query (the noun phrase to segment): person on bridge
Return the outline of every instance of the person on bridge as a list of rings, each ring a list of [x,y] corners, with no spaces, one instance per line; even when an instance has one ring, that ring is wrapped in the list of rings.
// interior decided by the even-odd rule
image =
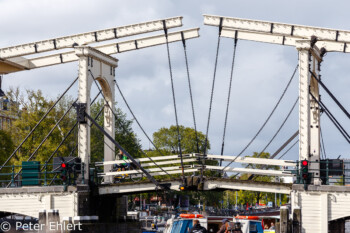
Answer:
[[[206,228],[202,227],[200,224],[198,219],[194,219],[193,222],[193,226],[190,230],[189,233],[207,233],[207,232]]]
[[[125,155],[124,154],[121,149],[120,151],[119,149],[119,152],[117,156],[118,156],[117,158],[121,160],[128,160],[128,157]],[[120,168],[120,170],[125,171],[129,164],[127,163],[122,163],[118,165],[116,165],[115,169]]]

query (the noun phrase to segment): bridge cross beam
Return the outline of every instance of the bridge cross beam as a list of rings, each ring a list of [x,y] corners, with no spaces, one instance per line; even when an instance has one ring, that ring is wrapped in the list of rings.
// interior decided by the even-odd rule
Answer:
[[[311,72],[318,78],[320,74],[320,67],[322,60],[322,51],[315,46],[315,42],[316,38],[309,40],[300,40],[296,41],[296,47],[299,53],[299,161],[305,160],[312,161],[309,164],[309,170],[313,175],[312,184],[321,185],[320,174],[320,109],[318,103],[312,98],[314,97],[319,101],[320,97],[319,92],[319,86],[317,80],[312,76]]]
[[[79,59],[79,82],[78,99],[79,103],[83,103],[86,104],[86,113],[90,115],[90,104],[91,100],[90,96],[92,84],[97,81],[101,87],[104,97],[105,95],[104,108],[104,129],[114,140],[115,136],[115,118],[112,111],[115,100],[115,87],[114,83],[115,77],[115,69],[118,64],[118,60],[93,48],[83,46],[81,47],[76,47],[75,52]],[[89,179],[89,163],[91,162],[90,137],[90,128],[91,122],[87,121],[86,123],[80,123],[78,135],[78,154],[85,166],[84,171],[84,178]],[[110,161],[114,160],[115,146],[105,135],[104,137],[104,161]],[[112,165],[104,165],[104,172],[110,172]],[[105,177],[105,182],[109,182],[110,177]]]

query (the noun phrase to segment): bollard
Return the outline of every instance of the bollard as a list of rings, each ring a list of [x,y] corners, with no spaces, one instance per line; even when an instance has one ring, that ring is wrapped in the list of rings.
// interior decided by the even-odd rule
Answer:
[[[280,209],[280,233],[288,233],[288,229],[289,215],[289,211],[288,207],[284,206],[283,205]]]

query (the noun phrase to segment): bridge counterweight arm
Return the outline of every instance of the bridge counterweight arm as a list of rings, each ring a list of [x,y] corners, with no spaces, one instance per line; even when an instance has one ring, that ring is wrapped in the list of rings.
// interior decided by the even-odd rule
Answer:
[[[273,22],[257,20],[244,19],[229,17],[224,17],[212,15],[204,15],[204,24],[214,26],[220,26],[220,18],[223,18],[222,25],[224,27],[235,28],[233,29],[252,31],[267,33],[272,34],[277,34],[287,36],[294,36],[300,38],[307,39],[311,39],[312,36],[316,36],[320,40],[330,41],[337,42],[343,42],[350,43],[350,31],[343,30],[339,30],[317,27],[298,25],[288,24]]]
[[[3,64],[7,62],[18,66],[20,70],[13,70],[13,72],[24,70],[33,69],[65,63],[77,61],[78,57],[76,56],[74,50],[70,52],[56,54],[29,59],[21,57],[11,58],[7,60],[3,61]],[[152,36],[133,40],[123,41],[116,43],[109,44],[93,47],[98,50],[104,53],[109,55],[145,48],[163,44],[167,43],[164,34],[159,34],[161,35]],[[181,32],[183,32],[185,40],[199,37],[199,28],[195,28],[191,29],[168,33],[168,39],[169,43],[173,42],[182,41]],[[0,68],[0,74],[7,73]],[[0,62],[0,67],[2,66],[1,61]]]
[[[0,49],[0,58],[3,59],[34,54],[42,52],[52,51],[54,50],[73,47],[74,42],[81,46],[97,42],[109,40],[146,33],[162,30],[164,29],[163,23],[163,19],[159,20],[152,21],[136,24],[107,29],[73,35],[29,43]],[[182,17],[175,17],[171,18],[164,19],[165,23],[167,29],[182,26]]]
[[[296,25],[286,24],[264,21],[253,20],[209,15],[204,15],[204,24],[212,26],[220,26],[220,18],[223,18],[221,36],[235,39],[237,34],[237,39],[248,40],[260,42],[269,43],[292,46],[296,46],[296,41],[306,39],[310,40],[312,36],[317,36],[317,41],[316,46],[320,48],[324,47],[329,52],[341,52],[348,53],[350,52],[347,43],[350,43],[350,31],[329,29],[324,28]]]

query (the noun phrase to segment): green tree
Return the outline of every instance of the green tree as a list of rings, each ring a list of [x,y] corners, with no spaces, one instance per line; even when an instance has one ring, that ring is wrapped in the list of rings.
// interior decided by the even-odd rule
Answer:
[[[178,143],[178,135],[176,126],[173,125],[168,128],[163,127],[154,133],[153,132],[153,137],[154,143],[158,149],[160,149],[163,155],[179,154]],[[181,192],[177,194],[184,195],[190,195],[190,202],[193,204],[197,204],[200,202],[205,205],[208,206],[220,207],[222,205],[219,202],[221,198],[222,192]],[[181,141],[181,148],[183,154],[190,153],[197,153],[197,142],[196,133],[193,128],[187,127],[180,125],[179,129]],[[197,133],[198,137],[198,145],[200,153],[203,153],[205,145],[205,136],[202,132],[198,131]],[[150,156],[160,156],[160,153],[157,151],[151,151],[147,153]],[[215,160],[211,161],[207,160],[205,165],[216,165],[219,163]],[[204,175],[209,177],[216,173],[211,171],[205,171]],[[207,149],[210,150],[210,143],[208,139],[207,144]],[[181,164],[172,164],[168,166],[172,166],[179,165]],[[175,193],[170,191],[169,195],[173,195]],[[182,174],[172,175],[178,177]]]
[[[227,206],[230,208],[234,205],[236,204],[236,192],[238,197],[238,191],[234,191],[228,190],[223,192],[223,198],[224,202],[223,204],[224,208],[227,208]],[[238,205],[238,200],[237,203]]]
[[[27,160],[33,155],[32,160],[36,160],[44,163],[59,144],[65,135],[73,125],[75,121],[75,114],[72,109],[69,113],[52,132],[49,137],[46,138],[52,128],[57,124],[59,120],[72,104],[73,100],[69,97],[64,97],[52,110],[26,141],[15,155],[11,162],[15,164],[19,164],[23,161]],[[15,145],[19,145],[54,103],[56,101],[45,98],[40,90],[26,90],[24,94],[20,92],[18,88],[14,89],[11,88],[7,94],[8,98],[13,102],[18,103],[14,107],[10,109],[11,113],[14,119],[10,128],[8,131]],[[73,140],[67,140],[65,144],[58,150],[58,155],[63,156],[69,153],[69,152],[74,146]],[[40,145],[43,140],[44,142],[38,151],[35,149]]]
[[[178,135],[176,126],[173,125],[168,128],[162,127],[157,132],[153,133],[153,137],[155,145],[160,149],[163,150],[168,154],[179,153],[178,146]],[[193,153],[197,152],[197,142],[195,130],[193,128],[181,126],[180,124],[179,129],[181,141],[181,148],[183,153]],[[205,135],[199,131],[197,132],[198,138],[199,151],[202,152],[204,151]],[[208,140],[207,145],[207,149],[210,150],[210,144]]]
[[[17,88],[10,88],[6,95],[14,103],[18,103],[9,110],[8,114],[14,117],[11,128],[7,131],[13,140],[15,145],[19,145],[22,141],[35,126],[52,105],[55,101],[44,97],[41,90],[27,90],[23,93]],[[29,158],[44,139],[49,132],[64,114],[72,105],[73,100],[70,96],[62,98],[22,146],[10,163],[19,164]],[[40,149],[35,153],[32,159],[44,163],[56,148],[68,132],[76,122],[76,111],[73,107],[42,145]],[[115,138],[133,157],[140,157],[140,143],[132,129],[132,121],[127,119],[125,114],[117,107],[116,112],[117,117],[115,126],[116,130]],[[91,162],[103,161],[104,139],[104,135],[94,126],[92,126],[91,133]],[[55,156],[77,156],[77,134],[78,126],[75,130],[60,148]],[[95,118],[105,104],[102,99],[91,106],[91,115]],[[103,109],[97,120],[98,123],[103,127],[103,116],[104,112]]]
[[[3,130],[0,130],[0,164],[2,165],[13,151],[14,150],[14,146],[13,142],[9,133]],[[3,170],[2,168],[2,173],[5,173],[11,170],[8,168],[4,168]],[[0,175],[0,180],[5,180],[5,178],[1,176]]]

